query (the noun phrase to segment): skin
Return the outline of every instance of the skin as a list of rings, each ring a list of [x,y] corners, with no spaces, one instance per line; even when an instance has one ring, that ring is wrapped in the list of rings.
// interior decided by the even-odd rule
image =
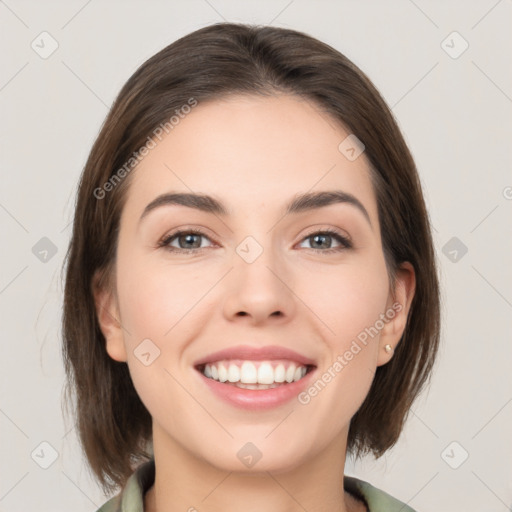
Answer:
[[[212,511],[358,511],[366,508],[342,488],[349,421],[367,396],[376,368],[392,359],[383,346],[396,347],[404,329],[415,286],[414,270],[406,262],[398,273],[395,297],[391,293],[381,243],[376,200],[364,154],[351,163],[337,148],[349,133],[312,103],[285,95],[262,98],[238,96],[197,105],[143,160],[133,174],[121,220],[113,290],[96,290],[98,316],[110,358],[127,363],[136,389],[152,417],[156,480],[145,498],[145,509],[159,512],[194,508]],[[192,364],[202,356],[237,344],[285,346],[316,360],[320,376],[363,330],[376,322],[396,301],[403,307],[307,406],[295,400],[267,411],[244,411],[221,401],[205,386]],[[170,191],[204,193],[223,201],[230,213],[226,218],[178,205],[159,207],[140,220],[143,210],[158,195]],[[354,194],[368,211],[371,225],[357,208],[348,204],[335,204],[302,213],[283,216],[285,205],[298,193],[339,190]],[[171,252],[157,243],[178,228],[200,228],[207,236],[197,238],[197,253]],[[250,235],[264,248],[262,254],[250,265],[236,253],[236,247]],[[160,349],[160,356],[147,367],[134,356],[134,349],[147,337]],[[354,242],[349,250],[331,237],[319,249],[310,233],[334,228]],[[243,466],[236,454],[247,442],[255,444],[263,456],[251,469]],[[171,243],[174,248],[187,247],[186,243],[176,238]],[[327,248],[341,248],[339,252],[325,253]]]

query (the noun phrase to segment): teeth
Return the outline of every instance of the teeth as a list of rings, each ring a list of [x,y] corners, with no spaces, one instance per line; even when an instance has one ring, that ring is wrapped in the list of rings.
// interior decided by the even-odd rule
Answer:
[[[254,384],[258,382],[257,378],[258,376],[256,368],[254,364],[250,362],[244,362],[241,367],[240,372],[240,382],[247,384]]]
[[[276,383],[281,383],[285,381],[286,372],[283,364],[279,364],[274,371],[274,379]]]
[[[272,389],[277,387],[280,385],[275,383],[271,384],[244,384],[240,382],[239,382],[235,384],[236,387],[244,389]]]
[[[264,362],[259,366],[257,375],[257,379],[258,383],[263,384],[270,384],[274,383],[274,371],[272,367],[269,363]]]
[[[220,364],[218,367],[218,371],[219,381],[221,382],[225,382],[228,378],[228,374],[227,370],[224,365]]]
[[[295,369],[296,369],[294,365],[291,365],[287,370],[285,376],[285,378],[286,382],[290,383],[294,381]]]
[[[234,383],[240,381],[240,371],[239,367],[233,364],[229,364],[228,375],[228,381]]]
[[[223,361],[210,364],[206,364],[203,370],[203,374],[207,377],[217,381],[233,383],[238,387],[248,389],[267,389],[275,387],[283,383],[291,383],[299,380],[305,376],[307,372],[306,366],[295,364],[297,363],[280,362],[276,365],[269,361],[264,361],[255,363],[250,361],[243,361],[235,362]]]

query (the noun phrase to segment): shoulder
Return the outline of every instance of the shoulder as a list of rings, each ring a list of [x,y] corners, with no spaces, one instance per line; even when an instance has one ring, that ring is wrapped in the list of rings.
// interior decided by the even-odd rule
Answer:
[[[344,489],[362,498],[366,501],[370,512],[416,512],[411,507],[367,482],[354,477],[346,476],[344,478]]]
[[[127,481],[126,484],[120,493],[112,498],[101,507],[97,512],[144,512],[144,495],[149,488],[153,485],[155,476],[155,469],[154,460],[152,459],[140,465],[130,477]]]
[[[118,494],[118,495],[112,498],[96,511],[99,512],[117,512],[121,510],[120,507],[120,502],[121,494]]]

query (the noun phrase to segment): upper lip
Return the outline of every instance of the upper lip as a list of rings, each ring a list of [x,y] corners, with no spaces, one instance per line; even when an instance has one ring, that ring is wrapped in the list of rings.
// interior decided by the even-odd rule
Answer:
[[[275,360],[282,359],[291,360],[306,365],[315,366],[315,362],[311,359],[292,350],[281,346],[270,346],[257,347],[246,345],[240,345],[221,350],[210,354],[201,358],[194,363],[194,366],[200,366],[208,363],[212,363],[217,361],[233,359],[262,361],[260,360]]]

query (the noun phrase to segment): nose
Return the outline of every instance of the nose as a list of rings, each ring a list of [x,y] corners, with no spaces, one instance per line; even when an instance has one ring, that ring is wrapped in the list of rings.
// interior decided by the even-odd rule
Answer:
[[[235,253],[233,263],[233,269],[229,274],[224,285],[226,297],[224,304],[224,315],[230,321],[242,321],[252,325],[260,325],[266,322],[275,323],[285,323],[292,319],[296,309],[296,297],[293,291],[293,284],[290,272],[286,270],[283,262],[269,249],[265,249],[252,263]]]

